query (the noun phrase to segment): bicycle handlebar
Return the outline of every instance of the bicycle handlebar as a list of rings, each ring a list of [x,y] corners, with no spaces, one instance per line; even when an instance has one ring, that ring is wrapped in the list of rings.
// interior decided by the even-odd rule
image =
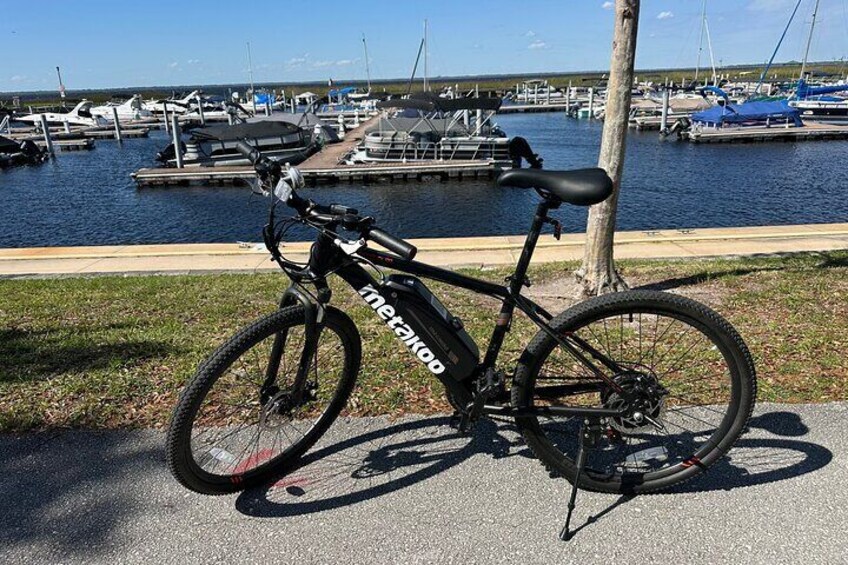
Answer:
[[[372,228],[368,231],[367,238],[377,243],[408,261],[413,259],[417,253],[417,248],[411,244],[384,231],[377,228]]]
[[[356,209],[337,204],[322,206],[310,201],[305,200],[298,196],[293,188],[286,204],[290,207],[296,209],[301,216],[305,216],[318,222],[325,223],[339,222],[347,229],[359,229],[362,237],[378,244],[406,260],[412,260],[417,252],[417,248],[413,245],[380,229],[371,226],[373,219],[360,217]],[[282,172],[280,164],[265,157],[260,152],[243,140],[236,143],[236,150],[251,162],[259,176],[265,176],[270,173],[278,178]],[[270,179],[275,183],[279,178]]]

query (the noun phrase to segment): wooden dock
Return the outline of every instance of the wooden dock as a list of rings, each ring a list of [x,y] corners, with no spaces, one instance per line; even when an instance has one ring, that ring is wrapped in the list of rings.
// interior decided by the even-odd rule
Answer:
[[[98,139],[115,139],[115,133],[114,129],[95,129],[91,130],[85,130],[81,133],[84,137]],[[149,128],[139,128],[125,129],[121,128],[121,137],[125,139],[130,139],[148,137],[149,132]]]
[[[377,117],[364,121],[359,127],[349,130],[341,142],[328,145],[298,166],[307,183],[314,185],[341,182],[369,183],[384,182],[484,179],[496,177],[504,167],[487,160],[402,163],[383,163],[348,165],[341,163],[345,156],[362,140],[366,130]],[[256,177],[252,166],[222,166],[217,167],[147,168],[137,171],[131,175],[139,187],[198,184],[215,186],[241,184]]]
[[[713,129],[704,129],[700,131],[692,131],[683,133],[682,138],[692,143],[740,143],[774,141],[808,141],[821,140],[848,139],[848,125],[834,125],[819,123],[806,123],[801,127],[786,127],[782,125],[767,127],[748,127]]]
[[[555,112],[568,112],[576,105],[573,103],[567,104],[564,101],[558,102],[532,104],[513,104],[503,105],[497,110],[497,114],[532,113]]]

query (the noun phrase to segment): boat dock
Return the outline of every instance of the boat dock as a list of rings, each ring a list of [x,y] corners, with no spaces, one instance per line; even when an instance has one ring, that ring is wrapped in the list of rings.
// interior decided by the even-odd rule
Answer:
[[[801,127],[786,127],[782,126],[762,127],[745,127],[714,129],[705,129],[683,133],[681,138],[693,143],[735,143],[777,141],[802,141],[848,139],[848,125],[835,125],[820,123],[806,123]]]
[[[377,117],[362,122],[358,127],[348,131],[341,142],[328,145],[298,166],[308,184],[330,184],[338,182],[359,182],[363,183],[382,182],[485,179],[496,177],[503,168],[490,160],[421,162],[411,163],[379,163],[350,165],[342,164],[343,160],[364,137],[366,129]],[[256,177],[252,166],[222,166],[218,167],[151,168],[140,169],[131,175],[139,187],[198,184],[214,186],[240,184]]]
[[[576,104],[570,104],[564,101],[560,102],[519,104],[507,104],[503,105],[497,110],[497,114],[532,113],[555,112],[569,112],[575,110]]]

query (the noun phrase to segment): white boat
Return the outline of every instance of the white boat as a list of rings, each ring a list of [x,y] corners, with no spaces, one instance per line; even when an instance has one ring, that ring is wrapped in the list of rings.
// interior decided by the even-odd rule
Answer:
[[[535,164],[537,156],[533,154],[525,140],[519,138],[509,139],[499,127],[491,123],[491,118],[500,106],[500,100],[495,98],[475,98],[445,99],[429,93],[408,99],[391,100],[377,103],[377,108],[402,110],[407,116],[382,117],[376,127],[367,131],[361,144],[345,158],[347,164],[383,162],[418,162],[484,160],[500,166],[519,166],[522,157]]]
[[[92,102],[86,100],[82,100],[68,113],[52,112],[36,113],[29,115],[16,117],[14,120],[37,125],[41,123],[41,117],[45,116],[48,125],[63,125],[63,124],[92,127],[109,125],[102,117],[91,115]]]
[[[145,107],[154,114],[160,115],[164,114],[166,107],[169,113],[183,114],[188,112],[192,103],[196,101],[197,96],[200,94],[200,90],[195,90],[182,98],[176,99],[154,100],[144,101]]]
[[[153,117],[153,113],[149,110],[145,108],[144,103],[140,95],[135,95],[125,102],[120,104],[112,103],[111,102],[104,105],[92,107],[90,111],[93,116],[98,116],[110,121],[114,121],[114,112],[113,108],[117,111],[118,121],[129,121]]]

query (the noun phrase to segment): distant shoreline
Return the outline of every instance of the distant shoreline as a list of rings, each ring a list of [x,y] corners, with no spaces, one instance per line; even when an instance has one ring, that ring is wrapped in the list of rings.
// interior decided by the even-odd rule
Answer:
[[[607,71],[554,71],[552,72],[493,74],[438,77],[429,77],[431,88],[438,89],[444,86],[459,84],[461,90],[470,89],[478,85],[482,90],[507,90],[514,87],[516,82],[535,78],[548,80],[557,86],[566,86],[570,80],[575,86],[603,80]],[[246,81],[233,83],[142,86],[76,89],[71,85],[67,91],[68,99],[88,98],[96,101],[116,95],[141,94],[148,97],[168,96],[173,92],[187,91],[199,88],[209,93],[218,93],[233,90],[241,91],[247,88]],[[635,72],[640,80],[663,82],[667,78],[678,83],[684,78],[692,79],[694,75],[694,66],[684,68],[640,69]],[[276,81],[256,83],[256,89],[298,91],[322,89],[328,88],[327,80],[317,81]],[[18,96],[22,102],[50,101],[59,100],[57,90],[41,90],[37,91],[0,91],[0,102],[10,103],[13,97]],[[762,64],[727,65],[717,70],[719,74],[739,78],[757,79],[763,68]],[[843,74],[847,67],[844,61],[823,61],[806,64],[808,71],[827,76]],[[409,78],[371,79],[372,88],[380,91],[403,92],[408,84]],[[774,63],[769,74],[779,80],[788,80],[796,76],[800,70],[800,62]],[[332,79],[336,85],[366,86],[366,81],[361,79]],[[700,72],[711,73],[709,67],[703,67]],[[417,76],[416,83],[420,84],[421,78]]]

